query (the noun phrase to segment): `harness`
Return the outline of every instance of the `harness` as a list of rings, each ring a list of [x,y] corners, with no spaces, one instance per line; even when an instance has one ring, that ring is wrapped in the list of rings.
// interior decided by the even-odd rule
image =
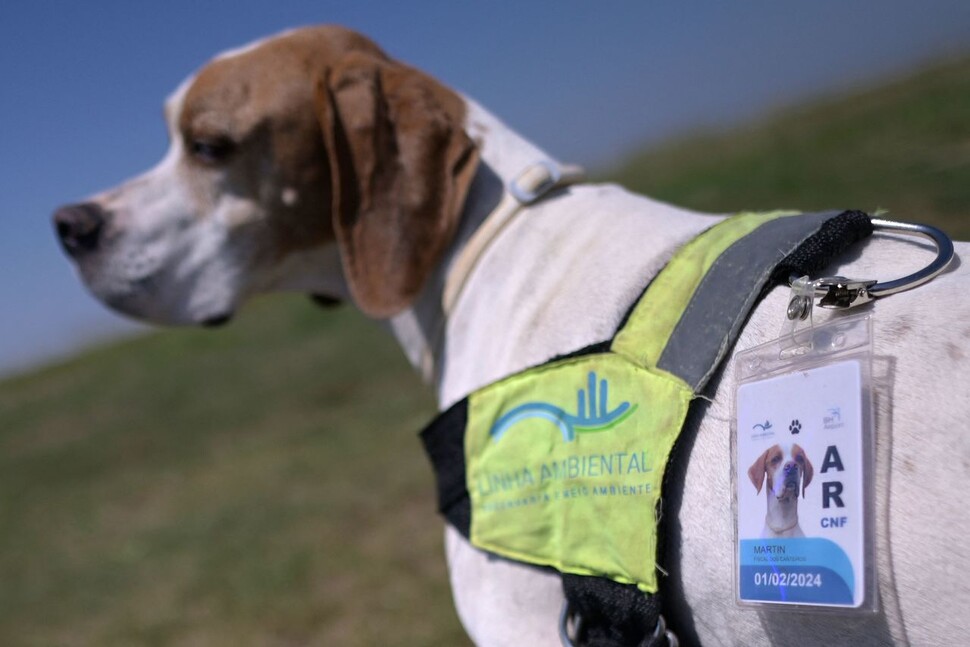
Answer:
[[[873,232],[869,216],[857,211],[795,214],[781,212],[739,214],[716,224],[682,247],[631,307],[614,337],[482,387],[441,414],[420,434],[436,473],[439,511],[475,546],[510,559],[559,571],[567,599],[562,632],[570,618],[582,620],[575,632],[588,645],[659,645],[676,640],[664,627],[657,564],[664,563],[662,502],[679,466],[669,460],[676,445],[689,443],[693,429],[684,423],[704,404],[702,397],[732,347],[752,309],[770,289],[794,276],[815,275],[843,250]]]

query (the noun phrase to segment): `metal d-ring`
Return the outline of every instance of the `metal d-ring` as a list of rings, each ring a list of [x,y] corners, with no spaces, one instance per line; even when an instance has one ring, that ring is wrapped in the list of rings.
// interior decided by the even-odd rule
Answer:
[[[927,282],[944,271],[952,260],[954,255],[953,243],[947,234],[935,227],[928,225],[898,222],[880,219],[871,219],[874,230],[885,230],[926,237],[932,240],[937,248],[937,257],[927,266],[921,270],[905,277],[891,281],[873,284],[868,290],[869,294],[875,298],[883,297],[917,287]]]
[[[945,270],[954,257],[954,250],[952,242],[945,233],[936,227],[920,224],[898,222],[881,219],[871,219],[874,231],[892,231],[904,234],[924,236],[933,241],[937,248],[937,256],[929,265],[914,273],[899,279],[884,282],[850,279],[840,276],[823,277],[812,281],[811,286],[814,290],[814,296],[820,299],[819,306],[826,308],[843,309],[861,305],[875,299],[894,294],[917,287],[927,282]],[[788,319],[806,319],[810,306],[810,297],[796,295],[789,304]]]

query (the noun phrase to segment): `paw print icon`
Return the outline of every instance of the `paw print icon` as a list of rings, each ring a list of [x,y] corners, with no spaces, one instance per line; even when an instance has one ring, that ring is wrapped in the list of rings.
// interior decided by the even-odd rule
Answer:
[[[800,433],[801,429],[801,425],[800,420],[796,419],[791,422],[789,426],[789,430],[791,434],[796,434]]]

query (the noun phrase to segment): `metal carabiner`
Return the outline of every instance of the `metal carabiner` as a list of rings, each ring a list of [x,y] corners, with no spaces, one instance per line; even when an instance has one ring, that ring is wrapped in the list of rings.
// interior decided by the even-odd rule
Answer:
[[[899,279],[883,282],[868,279],[860,280],[837,276],[823,277],[812,281],[815,297],[820,299],[818,305],[824,308],[845,309],[864,304],[876,299],[917,287],[927,282],[945,270],[954,257],[954,249],[951,239],[942,230],[929,225],[905,223],[873,218],[871,222],[875,231],[892,231],[910,235],[923,236],[933,241],[937,249],[937,256],[931,263],[921,270]],[[803,318],[807,317],[806,304],[793,300],[789,307],[789,319]]]

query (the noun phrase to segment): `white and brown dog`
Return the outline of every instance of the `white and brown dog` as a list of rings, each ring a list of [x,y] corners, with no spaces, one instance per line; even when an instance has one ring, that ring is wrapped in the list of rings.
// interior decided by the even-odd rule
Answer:
[[[803,498],[805,489],[812,480],[814,472],[812,465],[803,449],[797,444],[776,444],[767,449],[755,461],[748,470],[748,475],[759,494],[765,485],[767,504],[766,522],[761,537],[766,538],[789,537],[805,537],[804,533],[799,525],[797,508],[799,493]]]
[[[299,29],[218,57],[180,86],[165,104],[171,147],[160,164],[138,178],[54,214],[58,235],[92,292],[111,307],[133,316],[164,324],[223,323],[251,294],[289,289],[351,300],[368,315],[386,319],[411,361],[434,383],[441,408],[506,375],[611,336],[630,304],[677,247],[719,219],[633,195],[614,185],[574,185],[526,209],[485,248],[452,309],[441,308],[442,290],[457,254],[505,195],[510,180],[547,155],[465,96],[384,55],[372,41],[339,27]],[[960,644],[965,638],[970,596],[970,520],[959,485],[970,473],[970,436],[964,432],[969,415],[970,272],[960,266],[916,290],[875,303],[875,349],[886,396],[877,401],[876,552],[880,601],[878,614],[860,617],[769,614],[736,607],[733,594],[729,423],[735,375],[729,365],[694,439],[680,450],[686,479],[668,488],[664,501],[674,549],[663,557],[666,615],[685,641],[712,644]],[[446,532],[447,556],[458,614],[474,641],[484,645],[555,645],[562,593],[558,575],[479,552],[450,527]],[[874,236],[831,269],[852,277],[878,278],[923,266],[933,251],[899,239]],[[755,310],[737,345],[746,348],[774,337],[787,304],[787,290],[777,288]]]

